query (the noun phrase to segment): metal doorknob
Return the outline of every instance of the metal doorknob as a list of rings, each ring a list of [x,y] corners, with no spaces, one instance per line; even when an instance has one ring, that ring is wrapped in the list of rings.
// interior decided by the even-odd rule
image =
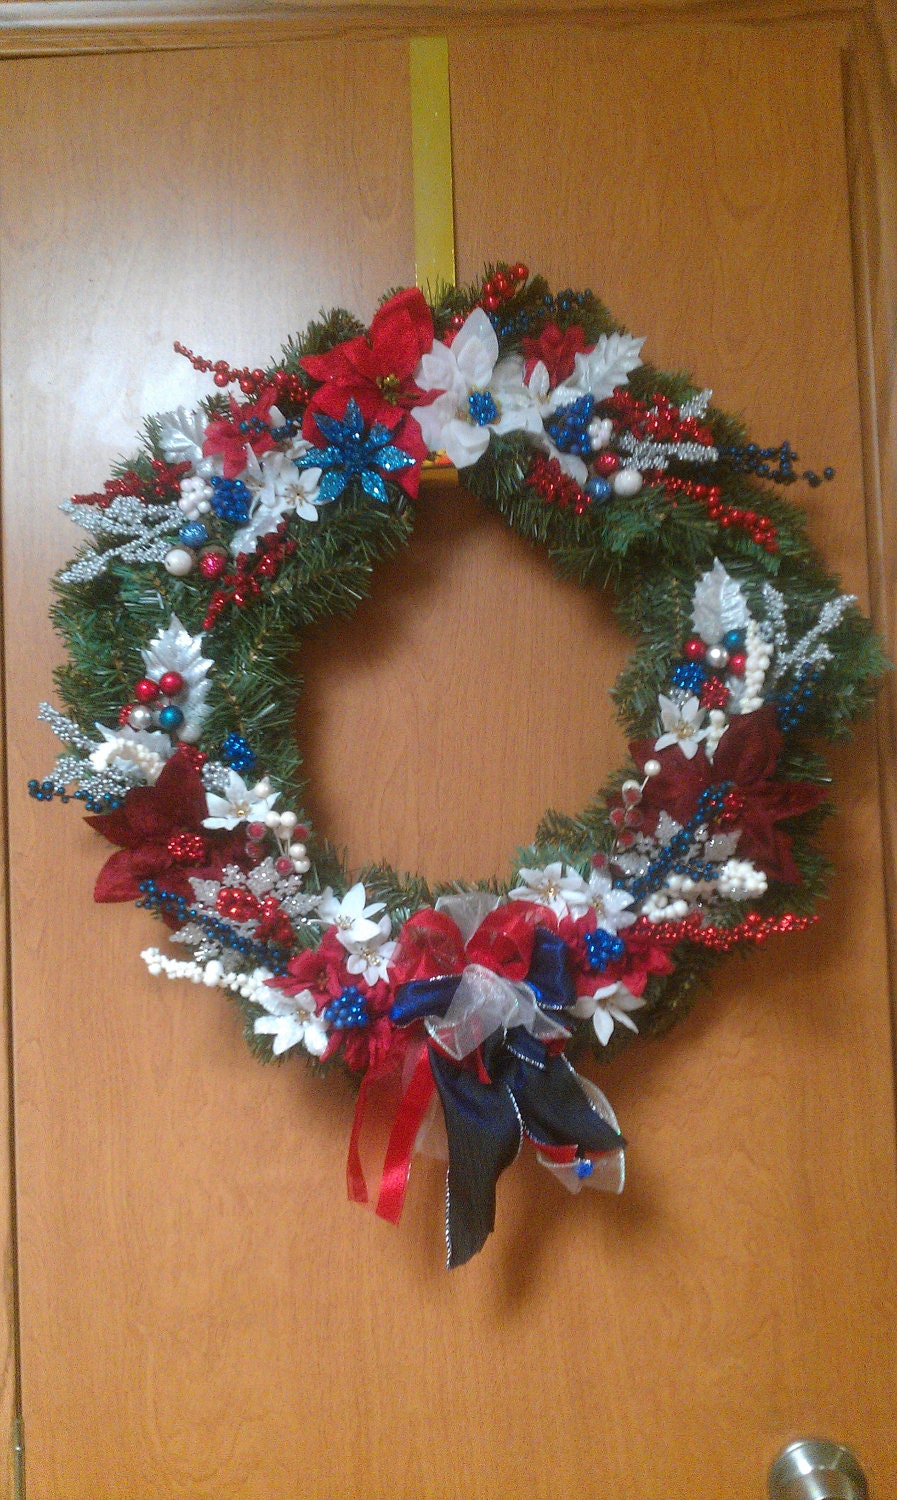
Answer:
[[[769,1500],[869,1500],[865,1477],[855,1457],[848,1448],[825,1439],[809,1438],[792,1442],[780,1453],[771,1466],[768,1481]]]

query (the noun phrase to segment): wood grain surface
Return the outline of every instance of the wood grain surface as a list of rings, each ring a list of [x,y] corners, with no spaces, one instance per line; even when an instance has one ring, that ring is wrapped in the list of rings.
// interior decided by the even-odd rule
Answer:
[[[58,656],[46,619],[45,577],[72,552],[72,531],[53,508],[66,493],[99,484],[145,412],[196,398],[192,372],[170,354],[171,340],[254,365],[322,306],[340,302],[369,316],[379,291],[412,275],[406,58],[400,42],[4,61],[0,136],[0,287],[14,946],[13,966],[23,1377],[31,1500],[440,1496],[738,1500],[761,1495],[774,1451],[804,1430],[826,1432],[856,1447],[877,1500],[896,1493],[894,1124],[875,737],[870,726],[833,759],[840,815],[827,832],[839,874],[817,930],[725,970],[709,1000],[663,1044],[637,1047],[600,1075],[631,1141],[629,1185],[620,1200],[568,1199],[527,1160],[502,1182],[496,1237],[474,1265],[448,1278],[441,1268],[441,1170],[418,1162],[398,1232],[345,1203],[340,1193],[352,1097],[294,1063],[264,1071],[246,1054],[231,1007],[218,994],[148,980],[137,953],[156,933],[132,908],[95,908],[89,882],[103,855],[76,817],[29,802],[22,785],[53,753],[32,713]],[[767,443],[788,435],[807,462],[834,464],[838,482],[808,496],[812,533],[849,587],[868,598],[851,234],[841,75],[842,25],[652,27],[606,35],[583,27],[460,29],[450,33],[459,275],[470,278],[486,257],[526,258],[558,285],[594,285],[660,365],[690,368]],[[605,696],[624,649],[605,603],[556,583],[540,559],[478,515],[461,493],[427,496],[414,544],[357,619],[301,646],[306,687],[300,724],[320,816],[349,849],[444,873],[501,869],[547,801],[575,808],[620,758]]]

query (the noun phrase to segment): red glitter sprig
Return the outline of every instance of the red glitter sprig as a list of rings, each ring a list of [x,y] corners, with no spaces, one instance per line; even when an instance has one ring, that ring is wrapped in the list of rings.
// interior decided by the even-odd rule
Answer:
[[[189,462],[169,464],[157,459],[153,459],[149,462],[155,478],[148,480],[133,469],[128,469],[122,476],[105,481],[103,490],[99,492],[71,495],[71,504],[94,505],[101,509],[107,509],[116,498],[125,497],[139,498],[147,503],[165,502],[179,493],[180,480],[192,468]]]
[[[281,522],[276,531],[269,533],[261,539],[258,550],[251,554],[242,553],[238,556],[235,570],[222,576],[218,586],[212,595],[203,624],[203,630],[212,629],[229,604],[243,609],[262,593],[262,582],[276,579],[286,559],[295,553],[297,543],[287,537],[288,522]]]
[[[572,508],[578,516],[590,507],[589,497],[571,477],[564,473],[557,459],[537,453],[530,462],[526,482],[540,497],[562,509]]]

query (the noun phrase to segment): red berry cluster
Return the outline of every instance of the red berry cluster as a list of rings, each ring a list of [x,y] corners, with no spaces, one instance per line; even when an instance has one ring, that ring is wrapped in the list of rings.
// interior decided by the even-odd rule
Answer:
[[[116,498],[125,497],[139,498],[147,503],[165,502],[179,493],[180,480],[192,468],[189,462],[169,464],[157,459],[151,459],[150,464],[154,477],[150,481],[131,468],[120,477],[106,480],[102,491],[89,494],[76,494],[71,496],[71,503],[96,505],[99,509],[107,509]]]
[[[488,312],[493,312],[513,297],[521,285],[528,279],[529,271],[527,265],[517,262],[513,266],[500,269],[483,284],[480,296],[475,304]],[[446,342],[450,343],[452,338],[460,329],[466,320],[467,314],[456,313],[449,320]]]
[[[577,515],[583,514],[590,506],[589,497],[572,478],[562,470],[557,460],[537,453],[532,459],[528,469],[526,482],[542,499],[563,509],[572,508]]]
[[[248,890],[234,887],[221,887],[216,900],[216,909],[221,916],[236,922],[259,921],[254,936],[257,941],[287,946],[292,945],[293,933],[289,919],[277,899],[270,895],[261,901]]]
[[[745,941],[759,944],[775,934],[805,931],[819,919],[816,915],[803,916],[787,913],[781,917],[764,917],[753,911],[741,922],[729,928],[702,925],[704,916],[700,910],[694,910],[680,921],[654,923],[645,918],[640,918],[627,931],[627,940],[634,938],[650,938],[661,947],[672,948],[684,940],[715,952],[727,953]]]
[[[646,476],[650,483],[661,485],[666,495],[675,506],[677,497],[689,498],[706,505],[708,516],[724,529],[737,528],[743,529],[754,542],[772,554],[778,550],[777,530],[771,520],[752,510],[724,504],[720,486],[696,482],[664,475],[654,471]]]
[[[214,384],[222,388],[235,382],[245,395],[257,395],[265,386],[274,385],[280,395],[303,405],[309,397],[300,375],[278,369],[269,375],[260,369],[251,370],[247,367],[236,369],[223,360],[213,362],[202,356],[198,356],[176,340],[174,350],[188,359],[195,370],[201,373],[213,373]]]
[[[240,553],[234,571],[221,577],[219,587],[213,592],[202,628],[207,631],[213,627],[226,607],[230,604],[242,609],[261,594],[263,580],[273,581],[278,575],[286,559],[295,553],[296,542],[287,538],[288,522],[281,522],[276,531],[269,533],[260,539],[258,550],[252,554]]]
[[[171,836],[167,843],[167,851],[177,864],[188,866],[197,866],[204,861],[206,854],[206,846],[204,838],[199,833],[187,832],[181,832]]]
[[[724,710],[727,706],[731,695],[729,689],[720,677],[711,676],[706,679],[701,687],[699,698],[701,707],[708,710],[717,709]]]

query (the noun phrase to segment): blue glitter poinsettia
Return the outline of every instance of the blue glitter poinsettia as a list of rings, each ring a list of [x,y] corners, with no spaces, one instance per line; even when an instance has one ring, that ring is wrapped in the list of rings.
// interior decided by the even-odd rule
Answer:
[[[367,432],[358,403],[350,398],[342,421],[317,411],[314,418],[328,444],[327,448],[312,448],[295,461],[300,470],[318,466],[322,471],[318,503],[337,499],[352,479],[358,477],[364,492],[385,504],[389,497],[381,474],[394,474],[416,466],[416,458],[392,442],[395,435],[385,424],[375,422]]]

